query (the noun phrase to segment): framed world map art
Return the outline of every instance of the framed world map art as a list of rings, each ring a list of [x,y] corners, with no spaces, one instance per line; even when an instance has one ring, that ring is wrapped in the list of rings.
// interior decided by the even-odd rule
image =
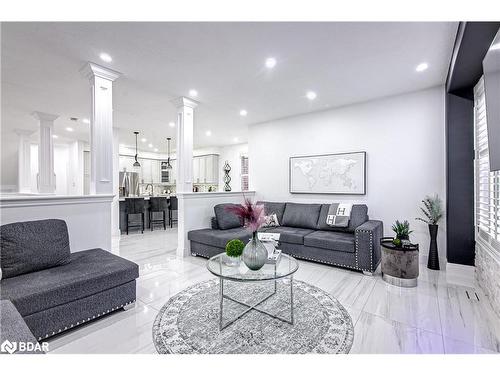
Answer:
[[[346,153],[306,156],[300,156],[290,157],[289,164],[289,185],[290,193],[317,194],[337,194],[360,195],[366,194],[366,152],[353,152]]]

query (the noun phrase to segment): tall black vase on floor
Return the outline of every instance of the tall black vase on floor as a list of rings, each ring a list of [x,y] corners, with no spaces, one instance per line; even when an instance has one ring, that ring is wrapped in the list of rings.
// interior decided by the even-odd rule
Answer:
[[[429,227],[430,239],[430,244],[428,258],[428,263],[427,267],[430,269],[435,270],[440,270],[439,261],[437,243],[437,241],[438,225],[434,224],[429,224],[428,227]]]

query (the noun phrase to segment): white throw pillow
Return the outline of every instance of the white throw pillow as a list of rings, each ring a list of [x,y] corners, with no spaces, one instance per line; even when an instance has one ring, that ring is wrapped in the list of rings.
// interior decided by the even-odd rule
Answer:
[[[276,227],[280,226],[276,213],[275,215],[274,213],[266,216],[265,217],[265,221],[263,225],[263,227]]]

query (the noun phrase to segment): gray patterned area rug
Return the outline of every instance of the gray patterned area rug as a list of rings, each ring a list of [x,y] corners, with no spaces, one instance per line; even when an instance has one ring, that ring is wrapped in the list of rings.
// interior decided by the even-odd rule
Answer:
[[[305,282],[294,280],[294,312],[295,324],[292,325],[256,311],[251,311],[221,331],[219,331],[219,281],[215,279],[196,284],[173,297],[164,305],[155,320],[153,327],[153,340],[158,353],[187,354],[226,354],[251,353],[274,354],[327,353],[331,354],[348,353],[352,345],[354,333],[351,317],[342,305],[334,298],[324,291]],[[249,303],[257,300],[274,288],[273,282],[257,283],[241,283],[225,282],[224,286],[226,294]],[[258,306],[286,319],[290,318],[290,305],[289,280],[280,280],[277,285],[277,294]],[[236,316],[245,309],[242,305],[224,299],[224,317],[227,321]]]

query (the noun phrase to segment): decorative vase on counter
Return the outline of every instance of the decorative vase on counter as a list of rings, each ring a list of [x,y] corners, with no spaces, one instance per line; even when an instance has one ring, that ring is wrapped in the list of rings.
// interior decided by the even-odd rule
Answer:
[[[432,270],[440,270],[439,259],[438,254],[437,241],[438,225],[436,224],[428,224],[430,237],[430,244],[428,258],[428,263],[427,267]]]
[[[242,257],[243,261],[247,267],[251,270],[257,271],[263,267],[268,257],[268,251],[262,243],[257,236],[257,232],[253,232],[252,237],[244,248]]]

